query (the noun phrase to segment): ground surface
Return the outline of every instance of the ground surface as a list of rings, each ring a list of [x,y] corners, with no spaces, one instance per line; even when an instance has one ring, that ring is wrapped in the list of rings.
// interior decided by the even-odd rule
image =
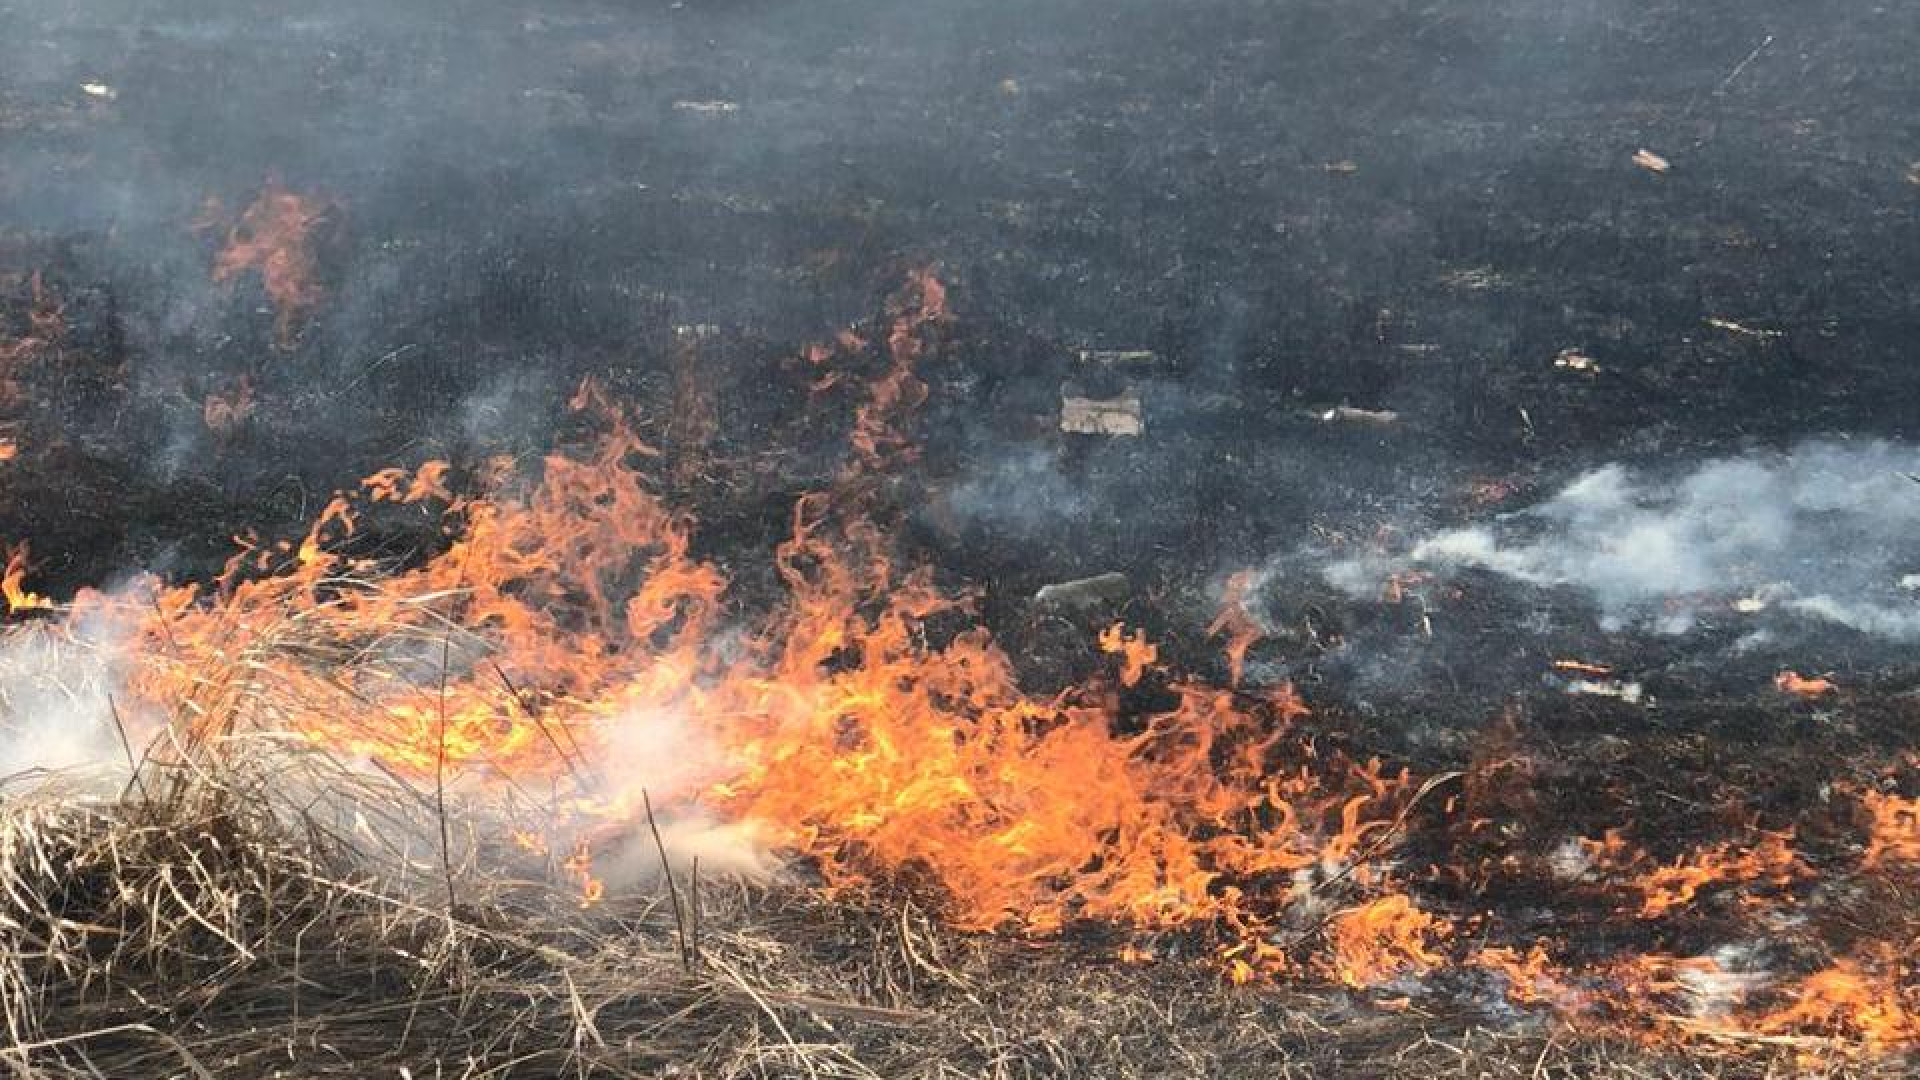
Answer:
[[[708,459],[667,486],[707,520],[699,543],[728,560],[749,597],[795,495],[832,474],[835,424],[810,420],[804,346],[870,320],[913,268],[932,267],[953,289],[951,337],[927,363],[922,462],[899,492],[907,542],[951,580],[981,586],[988,620],[1038,685],[1060,684],[1085,666],[1085,629],[1036,615],[1027,600],[1042,583],[1116,570],[1133,583],[1112,614],[1148,624],[1182,663],[1219,672],[1205,628],[1224,575],[1313,546],[1461,520],[1525,501],[1604,461],[1674,463],[1817,436],[1915,438],[1920,416],[1920,69],[1920,8],[1904,4],[1479,0],[1448,4],[1319,0],[587,3],[414,5],[0,1],[0,302],[18,332],[36,269],[65,302],[64,366],[38,372],[6,419],[23,446],[0,504],[0,536],[32,539],[42,581],[59,592],[140,566],[204,577],[240,530],[297,531],[337,488],[392,462],[544,452],[575,380],[598,374],[639,408],[651,435]],[[1527,758],[1550,763],[1539,817],[1603,825],[1633,814],[1683,848],[1700,816],[1675,794],[1718,785],[1749,791],[1768,825],[1805,824],[1836,861],[1848,842],[1822,809],[1827,778],[1869,772],[1915,745],[1914,679],[1899,650],[1845,633],[1794,642],[1795,653],[1729,660],[1727,633],[1661,640],[1603,630],[1580,600],[1470,579],[1426,637],[1404,614],[1337,594],[1309,571],[1279,574],[1266,601],[1277,633],[1254,657],[1267,678],[1293,677],[1346,741],[1435,773],[1485,753],[1487,721],[1514,705]],[[270,180],[330,202],[316,257],[326,298],[284,344],[257,283],[213,284],[207,200],[243,206]],[[1152,349],[1140,439],[1075,439],[1056,431],[1060,392],[1080,347]],[[1646,681],[1661,710],[1559,695],[1539,674],[1559,656],[1598,658]],[[1394,1073],[1363,1033],[1352,1054],[1296,1029],[1261,1052],[1333,1075]],[[1847,686],[1841,706],[1813,708],[1768,693],[1766,678],[1787,660]],[[1276,1003],[1188,989],[1220,1030],[1268,1031]],[[937,992],[852,994],[889,1007],[1020,1012],[1020,1003],[981,1004],[963,980]],[[247,375],[259,399],[249,424],[213,432],[203,402]],[[1385,680],[1336,656],[1329,637],[1383,642],[1407,676]],[[1122,1052],[1116,1035],[1053,1059],[1060,1075]],[[1189,1071],[1165,1044],[1143,1073],[1233,1072],[1225,1054]],[[1023,1053],[972,1047],[953,1067],[987,1074]],[[685,386],[712,405],[713,432],[687,435]],[[1320,419],[1340,405],[1395,413],[1387,425]],[[1557,1060],[1538,1039],[1514,1047],[1512,1070]],[[1566,349],[1590,358],[1597,372],[1555,366]],[[1632,162],[1642,148],[1671,161],[1664,174]]]

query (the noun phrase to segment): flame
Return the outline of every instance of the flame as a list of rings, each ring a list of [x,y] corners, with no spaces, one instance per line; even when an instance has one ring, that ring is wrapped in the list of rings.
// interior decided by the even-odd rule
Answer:
[[[1845,1040],[1870,1053],[1906,1050],[1920,1045],[1920,987],[1911,982],[1915,971],[1890,944],[1873,946],[1862,956],[1842,956],[1830,966],[1803,978],[1783,995],[1788,1004],[1750,1019],[1740,1027],[1755,1034],[1784,1036],[1809,1035]]]
[[[1537,942],[1523,952],[1508,946],[1488,946],[1476,950],[1469,959],[1469,965],[1498,973],[1504,978],[1506,997],[1514,1003],[1522,1006],[1548,1005],[1566,1013],[1577,1013],[1589,1007],[1590,997],[1586,992],[1571,984],[1552,959],[1545,945]]]
[[[1600,841],[1585,840],[1581,843],[1597,867],[1621,877],[1640,894],[1639,917],[1658,919],[1689,907],[1708,889],[1729,886],[1785,886],[1811,873],[1792,848],[1792,832],[1761,831],[1752,846],[1718,845],[1682,857],[1672,863],[1649,865],[1645,856],[1630,847],[1619,830],[1610,830]]]
[[[1247,608],[1246,601],[1258,584],[1258,575],[1253,571],[1241,571],[1229,577],[1225,586],[1221,610],[1208,629],[1209,636],[1225,636],[1225,651],[1228,659],[1231,685],[1239,686],[1244,674],[1245,658],[1251,646],[1267,636],[1266,628]]]
[[[1817,698],[1837,691],[1837,685],[1829,678],[1822,676],[1803,676],[1793,670],[1785,670],[1776,675],[1774,685],[1779,691],[1794,696],[1807,699]]]
[[[1861,806],[1867,811],[1871,819],[1869,841],[1862,865],[1871,870],[1893,862],[1920,863],[1920,796],[1911,798],[1864,789],[1858,793]]]
[[[27,277],[27,333],[19,336],[8,335],[0,341],[0,367],[9,367],[40,349],[59,341],[65,332],[64,309],[40,272],[36,271]]]
[[[0,324],[0,405],[10,410],[23,405],[22,379],[28,377],[48,351],[58,346],[64,338],[66,330],[63,305],[37,270],[26,279],[27,305],[25,333],[17,334]],[[11,461],[18,455],[19,445],[13,437],[0,438],[0,461]]]
[[[1147,640],[1144,630],[1136,630],[1132,637],[1127,636],[1124,624],[1117,622],[1099,635],[1098,644],[1104,652],[1122,657],[1123,667],[1120,676],[1121,685],[1131,688],[1138,683],[1148,669],[1155,665],[1158,659],[1158,648]]]
[[[210,432],[217,437],[225,438],[233,435],[251,418],[256,406],[251,380],[242,375],[227,393],[209,393],[203,401],[203,421]]]
[[[868,383],[868,400],[856,407],[850,440],[857,454],[855,465],[869,472],[881,472],[912,461],[918,454],[917,446],[898,424],[922,404],[927,396],[927,385],[915,374],[915,366],[925,349],[927,334],[951,320],[946,286],[925,269],[912,272],[908,287],[892,301],[894,317],[886,339],[889,368]]]
[[[1336,915],[1327,929],[1331,947],[1330,968],[1341,983],[1357,989],[1381,984],[1403,974],[1425,972],[1445,963],[1445,957],[1435,952],[1433,947],[1450,935],[1445,922],[1415,906],[1408,896],[1397,893],[1381,897]]]
[[[1418,570],[1398,570],[1389,574],[1382,586],[1380,600],[1383,604],[1396,605],[1404,603],[1409,592],[1430,584],[1434,579],[1430,573]]]
[[[577,841],[572,852],[562,864],[563,871],[578,886],[580,906],[584,908],[599,904],[605,897],[605,883],[593,873],[593,854],[590,846],[585,840]]]
[[[27,590],[24,586],[28,565],[28,547],[24,543],[12,547],[4,572],[0,577],[0,594],[7,606],[7,614],[16,616],[31,612],[52,610],[55,605],[46,597]]]
[[[648,798],[666,814],[696,804],[814,866],[832,890],[907,877],[935,891],[951,924],[1047,936],[1078,922],[1103,921],[1144,929],[1215,928],[1250,945],[1245,962],[1259,976],[1283,970],[1287,960],[1265,942],[1297,901],[1292,874],[1322,864],[1352,869],[1350,888],[1371,887],[1363,843],[1412,791],[1408,776],[1318,751],[1288,733],[1303,708],[1287,686],[1245,695],[1175,676],[1161,711],[1123,716],[1114,686],[1102,679],[1043,698],[1022,691],[1009,658],[978,625],[937,637],[929,627],[964,621],[972,598],[939,589],[929,568],[901,564],[864,500],[870,479],[909,452],[905,433],[924,388],[913,368],[946,317],[945,289],[922,274],[891,307],[885,367],[855,412],[848,463],[834,489],[796,499],[788,537],[772,554],[786,597],[774,611],[720,625],[728,579],[693,553],[693,522],[652,493],[646,469],[658,455],[591,384],[574,395],[582,422],[601,434],[523,474],[508,461],[384,470],[331,500],[302,539],[269,545],[247,538],[213,586],[160,588],[146,612],[130,689],[149,709],[171,714],[187,753],[219,754],[225,733],[243,724],[297,733],[332,754],[457,787],[558,786],[564,793],[556,832],[580,836],[576,825],[637,822]],[[437,516],[446,548],[399,563],[353,554],[364,521],[396,512]],[[632,730],[663,716],[695,733],[700,748],[649,791],[623,771]],[[1106,638],[1124,657],[1122,685],[1141,677],[1158,652],[1143,634],[1115,626]],[[587,849],[575,847],[561,868],[590,903],[604,893]],[[79,607],[113,602],[91,593]]]
[[[1248,650],[1267,633],[1248,607],[1258,576],[1235,574],[1208,634],[1224,640],[1231,686],[1181,675],[1143,630],[1115,622],[1095,642],[1120,669],[1043,696],[1019,685],[1012,659],[972,617],[974,597],[899,556],[874,491],[915,449],[911,429],[928,387],[919,370],[951,316],[945,286],[922,272],[889,305],[883,327],[808,354],[813,366],[866,367],[867,380],[827,371],[821,389],[856,394],[843,462],[828,489],[795,498],[783,540],[768,553],[780,592],[767,611],[698,551],[695,522],[656,493],[653,475],[703,440],[697,424],[660,451],[590,382],[572,396],[579,433],[539,462],[432,463],[383,469],[332,498],[303,536],[274,543],[247,536],[212,584],[160,586],[133,602],[83,591],[74,611],[119,604],[137,624],[129,693],[176,728],[169,754],[217,756],[241,727],[291,732],[329,753],[465,792],[556,791],[549,827],[511,831],[512,845],[546,860],[588,906],[607,896],[593,838],[641,834],[649,804],[668,816],[692,808],[809,864],[835,892],[906,882],[926,893],[954,927],[1048,936],[1094,921],[1123,929],[1120,961],[1140,964],[1187,950],[1159,947],[1159,935],[1187,934],[1235,985],[1306,974],[1363,990],[1461,964],[1502,982],[1509,1001],[1651,1039],[1817,1034],[1880,1050],[1919,1043],[1913,973],[1893,951],[1852,947],[1799,955],[1814,974],[1770,982],[1708,956],[1596,955],[1558,943],[1457,945],[1486,922],[1427,911],[1387,861],[1425,791],[1407,771],[1344,757],[1294,724],[1307,710],[1288,686],[1240,691]],[[1751,915],[1811,875],[1788,832],[1753,831],[1666,861],[1638,852],[1618,829],[1580,845],[1623,915],[1658,921],[1703,909]],[[1858,791],[1871,831],[1864,868],[1920,862],[1920,799]],[[440,547],[401,556],[366,554],[368,526],[397,516],[438,525]],[[1469,814],[1490,819],[1521,802],[1485,776],[1468,779]],[[3,585],[10,613],[50,606],[25,588],[27,550],[12,549]],[[1513,737],[1475,769],[1523,786],[1530,773]],[[665,727],[687,735],[674,754],[635,755],[636,736]],[[1598,666],[1562,659],[1560,670],[1595,673]],[[1152,674],[1153,693],[1125,693]]]
[[[228,283],[247,271],[257,271],[264,289],[276,312],[276,341],[283,346],[291,345],[301,324],[319,304],[324,294],[318,282],[318,268],[312,249],[314,230],[334,209],[326,200],[289,191],[276,181],[269,181],[258,196],[225,231],[225,245],[215,258],[212,274],[215,283]],[[211,207],[205,219],[210,224],[220,217],[217,207]]]

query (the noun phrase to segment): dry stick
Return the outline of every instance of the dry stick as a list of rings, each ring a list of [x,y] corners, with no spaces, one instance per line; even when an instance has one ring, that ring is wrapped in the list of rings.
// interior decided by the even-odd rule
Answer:
[[[560,729],[566,736],[572,752],[563,746],[545,721],[520,695],[518,688],[496,661],[489,659],[488,663],[507,690],[510,698],[522,714],[532,722],[556,752],[581,786],[590,790],[600,785],[590,782],[591,778],[585,775],[587,762],[584,755],[569,729],[564,726]]]
[[[680,896],[667,853],[646,789],[642,788],[643,805],[651,833],[654,839],[669,893],[683,969],[691,972],[692,962],[688,947],[688,938],[685,917]]]
[[[701,957],[701,931],[702,909],[700,891],[699,858],[696,854],[692,859],[690,873],[690,893],[691,955],[697,963]]]
[[[439,829],[443,872],[448,898],[448,911],[452,911],[457,905],[450,855],[450,835],[446,811],[445,782],[447,711],[447,682],[450,657],[450,637],[443,633],[442,663],[439,675],[438,728],[435,785],[435,804]]]
[[[109,693],[107,700],[116,731],[130,768],[129,784],[122,790],[121,799],[124,802],[128,793],[137,788],[143,800],[147,802],[151,801],[141,776],[142,760],[137,760],[132,749],[125,727],[113,696]]]

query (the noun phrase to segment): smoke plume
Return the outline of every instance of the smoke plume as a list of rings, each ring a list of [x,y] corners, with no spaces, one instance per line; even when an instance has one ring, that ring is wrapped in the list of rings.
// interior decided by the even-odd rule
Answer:
[[[1920,448],[1889,442],[1813,441],[1779,454],[1714,459],[1675,475],[1612,464],[1581,475],[1548,500],[1491,522],[1444,531],[1418,542],[1407,558],[1430,568],[1475,566],[1539,586],[1575,586],[1590,592],[1609,627],[1640,627],[1667,633],[1685,633],[1709,607],[1741,613],[1787,612],[1892,641],[1920,641],[1920,597],[1913,592],[1920,558]],[[1348,562],[1329,570],[1329,580],[1351,587],[1372,574]]]

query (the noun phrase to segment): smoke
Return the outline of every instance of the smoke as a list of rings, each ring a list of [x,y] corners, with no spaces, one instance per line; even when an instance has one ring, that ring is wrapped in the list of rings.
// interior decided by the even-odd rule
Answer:
[[[675,708],[639,708],[630,711],[613,724],[601,768],[607,787],[630,796],[643,791],[655,814],[648,822],[644,808],[635,807],[638,825],[614,854],[595,868],[611,885],[649,882],[661,873],[660,848],[676,875],[690,874],[696,862],[702,876],[766,881],[776,877],[779,864],[751,822],[721,822],[693,806],[695,796],[723,770],[725,764],[717,750],[686,714]],[[658,844],[651,832],[658,827]]]
[[[1675,474],[1610,465],[1585,473],[1548,500],[1494,521],[1433,534],[1415,545],[1406,561],[1431,568],[1480,567],[1532,585],[1578,587],[1591,594],[1609,628],[1648,628],[1664,633],[1685,633],[1708,609],[1749,614],[1783,612],[1898,642],[1920,640],[1920,600],[1910,588],[1920,555],[1920,448],[1887,442],[1813,441],[1784,453],[1715,459]],[[1328,569],[1328,580],[1352,590],[1379,578],[1380,567],[1347,562]]]
[[[124,682],[126,655],[123,647],[130,631],[125,619],[105,610],[116,605],[105,605],[68,623],[43,623],[20,627],[0,642],[0,784],[32,782],[58,776],[63,782],[118,787],[130,773],[126,744],[117,728],[115,701]]]
[[[1027,447],[974,466],[949,495],[948,504],[958,522],[1022,540],[1044,535],[1065,523],[1085,519],[1093,499],[1062,471],[1056,457],[1038,448]]]

